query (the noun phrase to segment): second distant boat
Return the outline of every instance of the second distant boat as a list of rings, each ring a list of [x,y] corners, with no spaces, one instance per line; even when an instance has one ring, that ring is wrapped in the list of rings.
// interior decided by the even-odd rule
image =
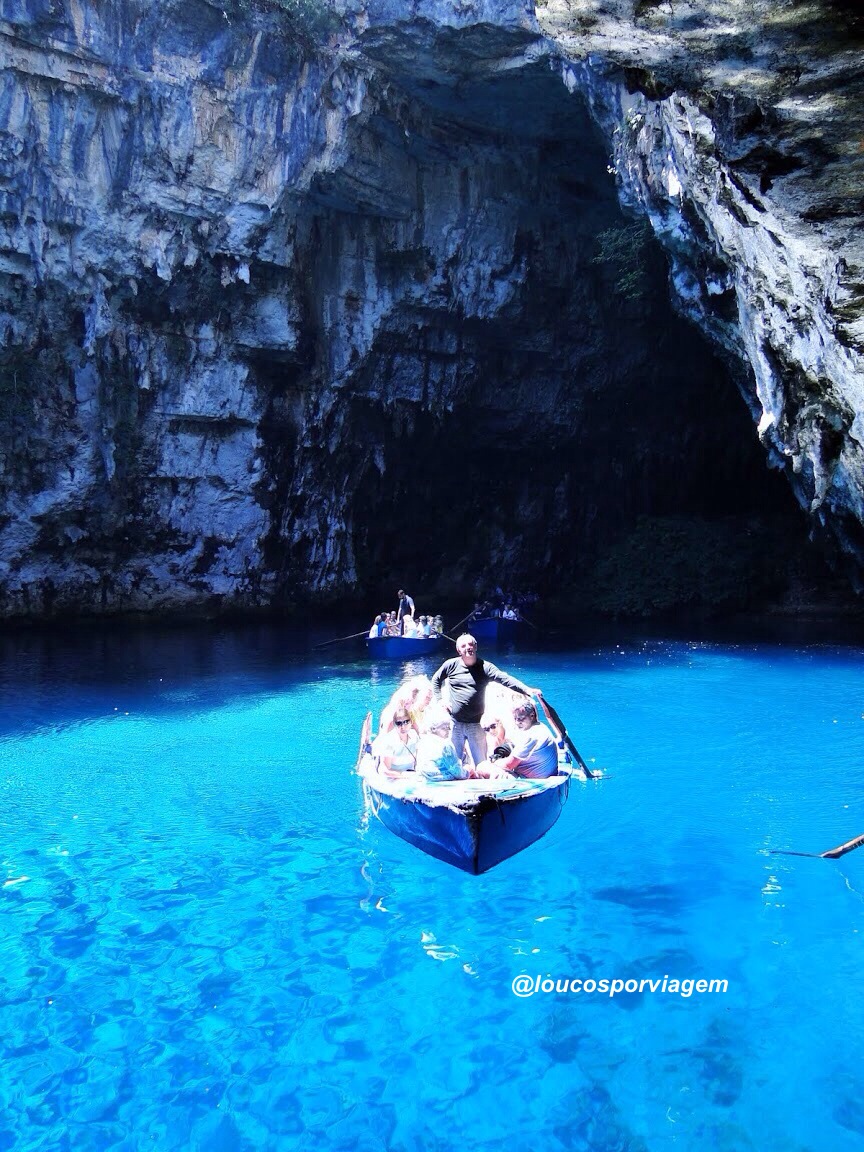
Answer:
[[[525,620],[517,620],[501,617],[490,617],[479,618],[465,623],[465,630],[479,640],[490,642],[513,642],[522,638],[527,626]]]

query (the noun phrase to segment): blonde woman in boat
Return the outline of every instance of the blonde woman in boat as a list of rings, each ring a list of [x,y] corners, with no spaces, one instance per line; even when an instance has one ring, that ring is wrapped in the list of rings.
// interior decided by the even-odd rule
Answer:
[[[402,773],[415,770],[417,757],[418,737],[406,708],[400,707],[395,710],[392,729],[386,732],[382,731],[373,744],[372,753],[378,762],[378,770],[383,774],[397,779]]]
[[[382,712],[379,732],[386,732],[392,730],[396,710],[403,707],[410,717],[415,731],[419,734],[421,730],[423,713],[432,699],[432,687],[429,678],[424,675],[417,675],[407,680],[399,686]]]

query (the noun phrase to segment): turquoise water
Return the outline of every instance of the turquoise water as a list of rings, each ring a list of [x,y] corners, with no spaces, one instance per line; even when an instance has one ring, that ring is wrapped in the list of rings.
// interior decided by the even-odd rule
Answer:
[[[545,689],[584,755],[610,779],[575,786],[558,824],[542,842],[483,877],[470,877],[421,855],[366,818],[353,766],[362,715],[387,701],[398,669],[330,650],[318,660],[259,630],[243,639],[208,632],[46,644],[29,638],[6,641],[0,672],[5,709],[0,722],[0,1149],[450,1149],[732,1150],[836,1152],[860,1148],[864,1132],[864,1001],[859,994],[864,910],[864,848],[836,862],[766,854],[773,847],[819,852],[864,832],[864,651],[650,642],[500,656],[502,666]],[[552,979],[725,979],[727,993],[512,994],[519,974]]]

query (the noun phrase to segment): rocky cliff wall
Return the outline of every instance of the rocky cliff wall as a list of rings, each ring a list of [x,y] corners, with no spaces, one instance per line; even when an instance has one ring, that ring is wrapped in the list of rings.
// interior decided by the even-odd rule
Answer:
[[[612,143],[615,170],[624,203],[647,214],[671,261],[671,285],[678,307],[745,367],[737,375],[770,459],[782,468],[817,527],[839,541],[856,585],[861,586],[863,488],[862,407],[864,400],[864,143],[856,110],[864,97],[864,20],[856,4],[825,2],[738,0],[722,4],[551,0],[539,11],[541,22],[574,66],[565,68],[565,82],[587,93],[594,114]]]
[[[482,577],[577,587],[581,573],[647,524],[684,518],[725,525],[725,539],[796,534],[737,389],[746,394],[773,462],[786,465],[800,496],[854,557],[860,508],[855,432],[854,245],[829,262],[825,220],[792,219],[779,198],[776,160],[760,193],[730,175],[737,114],[637,53],[621,52],[622,31],[640,22],[626,6],[613,6],[585,33],[583,8],[548,5],[546,37],[524,3],[347,4],[315,50],[304,27],[273,6],[0,0],[0,454],[0,604],[5,614],[264,606],[360,592],[410,580],[430,592],[466,591]],[[648,217],[671,257],[677,304],[716,340],[721,357],[671,308],[662,250],[620,212],[619,195]]]

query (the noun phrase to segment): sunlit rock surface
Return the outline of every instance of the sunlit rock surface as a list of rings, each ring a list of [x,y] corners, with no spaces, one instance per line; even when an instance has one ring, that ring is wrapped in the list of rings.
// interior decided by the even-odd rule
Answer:
[[[90,4],[0,0],[0,486],[0,606],[4,612],[212,610],[290,604],[411,584],[426,595],[468,592],[480,578],[584,594],[598,570],[608,585],[656,559],[653,542],[710,555],[712,533],[743,560],[721,591],[701,590],[721,601],[736,579],[771,585],[777,540],[786,542],[793,567],[806,529],[771,462],[785,466],[800,499],[857,563],[861,517],[859,264],[860,148],[851,126],[821,135],[811,120],[816,97],[838,109],[860,81],[842,36],[824,47],[778,23],[778,47],[745,66],[755,48],[725,31],[735,4],[717,10],[718,36],[696,31],[704,5],[674,23],[659,6],[550,4],[538,14],[522,3],[352,4],[317,52],[280,13],[206,2]],[[634,232],[627,292],[607,238],[629,234],[618,196],[650,222],[671,262],[675,314],[662,247]]]

